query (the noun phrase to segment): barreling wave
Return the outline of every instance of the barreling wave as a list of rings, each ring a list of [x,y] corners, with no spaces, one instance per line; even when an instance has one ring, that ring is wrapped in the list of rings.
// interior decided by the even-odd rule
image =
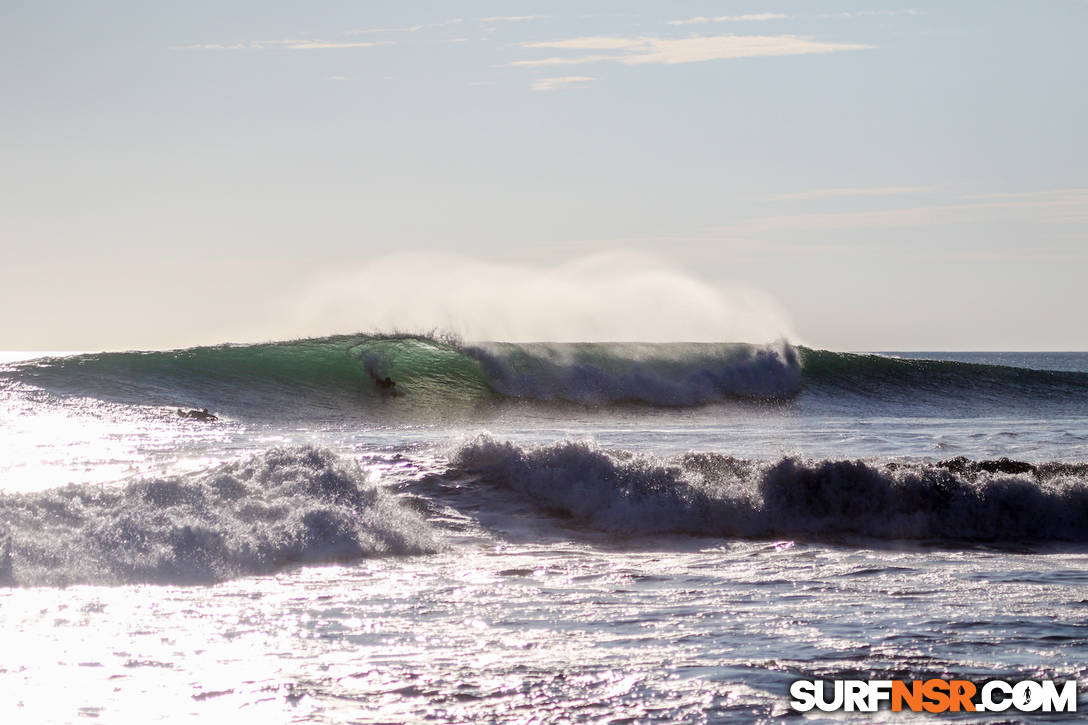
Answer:
[[[661,405],[688,406],[735,398],[786,398],[798,393],[801,377],[800,361],[795,350],[787,344],[764,346],[741,344],[674,343],[664,344],[638,343],[536,343],[532,344],[487,343],[463,348],[463,353],[478,361],[490,388],[509,397],[597,404],[624,402],[642,402]]]
[[[961,458],[935,463],[872,463],[854,460],[806,461],[791,457],[768,463],[711,453],[690,453],[670,461],[623,451],[606,451],[589,442],[569,442],[527,447],[482,436],[460,446],[451,454],[449,477],[474,477],[478,482],[513,490],[543,511],[603,531],[630,537],[651,534],[682,534],[719,537],[759,538],[786,537],[830,542],[847,536],[889,539],[1011,543],[1053,541],[1088,542],[1088,464],[1030,464],[1007,460],[971,461]]]
[[[383,490],[365,482],[359,468],[323,448],[279,448],[197,475],[141,480],[121,487],[71,486],[35,493],[0,495],[0,585],[42,585],[150,583],[208,583],[246,575],[270,573],[291,565],[350,561],[363,557],[418,554],[436,551],[440,543],[432,528],[418,515]]]
[[[801,376],[799,357],[790,345],[601,343],[597,344],[526,344],[482,343],[470,345],[436,337],[397,335],[359,335],[251,345],[225,345],[173,351],[109,353],[43,359],[15,366],[7,374],[22,383],[65,395],[82,395],[119,402],[152,405],[199,405],[243,415],[280,414],[285,410],[334,415],[366,409],[389,412],[390,397],[374,387],[375,378],[391,377],[397,384],[396,404],[400,410],[448,411],[511,398],[605,405],[626,402],[681,406],[712,402],[733,397],[782,398],[796,394]]]
[[[400,335],[354,335],[275,343],[205,347],[163,352],[106,353],[43,359],[10,367],[0,375],[50,392],[138,404],[203,406],[241,416],[280,416],[286,412],[308,415],[353,415],[362,410],[387,414],[450,415],[504,399],[559,401],[593,405],[636,403],[669,406],[692,406],[733,399],[788,400],[800,395],[832,406],[861,398],[910,406],[915,404],[974,407],[1025,404],[1085,405],[1088,400],[1088,373],[1043,371],[981,364],[905,359],[814,350],[787,344],[755,345],[736,343],[466,343],[435,337]],[[395,400],[374,387],[374,378],[389,376],[397,383]]]

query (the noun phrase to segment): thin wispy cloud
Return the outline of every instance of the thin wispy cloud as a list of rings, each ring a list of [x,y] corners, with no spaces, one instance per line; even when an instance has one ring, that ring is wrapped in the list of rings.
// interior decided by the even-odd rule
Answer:
[[[411,34],[430,28],[446,28],[463,23],[464,18],[454,18],[430,23],[424,23],[407,26],[395,27],[371,28],[366,28],[346,31],[342,34],[348,36],[375,34],[394,34],[398,33]]]
[[[359,29],[346,31],[342,34],[349,36],[356,35],[399,33],[414,33],[426,28],[424,24],[410,26],[393,28],[381,28]]]
[[[291,49],[328,49],[351,48],[360,48],[377,46],[382,45],[392,45],[392,41],[376,42],[348,42],[326,41],[314,40],[316,41],[287,42],[282,46]]]
[[[752,14],[748,14],[725,16],[706,17],[702,16],[668,21],[668,25],[678,26],[698,24],[736,22],[757,22],[792,18],[792,15],[781,13],[756,13]]]
[[[550,19],[552,16],[544,15],[522,15],[518,16],[492,16],[479,19],[483,23],[492,24],[502,22],[526,22]]]
[[[591,82],[595,80],[595,77],[583,76],[565,76],[563,77],[552,77],[539,79],[532,84],[531,90],[536,91],[551,91],[564,88],[584,88]]]
[[[727,59],[815,54],[875,48],[867,44],[822,42],[792,35],[758,36],[720,35],[670,39],[651,36],[629,37],[586,37],[555,41],[519,43],[521,47],[536,49],[607,51],[614,52],[567,56],[556,56],[533,60],[516,61],[510,64],[514,66],[537,67],[586,64],[602,62],[617,62],[628,65],[651,64],[675,64]]]
[[[815,17],[823,19],[838,18],[849,18],[872,17],[882,16],[887,17],[902,16],[904,15],[909,16],[920,15],[919,11],[912,9],[886,10],[862,10],[820,14]]]
[[[801,200],[843,197],[888,196],[916,194],[927,193],[933,191],[933,187],[841,187],[810,190],[801,192],[781,194],[769,198],[773,200]]]
[[[1062,189],[1056,189],[1026,192],[1007,192],[969,195],[965,198],[988,200],[998,199],[1003,200],[1043,200],[1052,199],[1081,200],[1088,204],[1088,188],[1066,188]]]
[[[734,15],[710,16],[698,16],[690,18],[667,21],[669,25],[676,26],[717,23],[755,22],[792,19],[796,19],[802,16],[787,13],[765,12]],[[819,19],[880,17],[908,16],[919,15],[919,11],[912,9],[902,9],[898,10],[865,10],[818,14],[814,16]]]
[[[214,43],[179,46],[174,46],[175,49],[241,50],[287,49],[295,50],[334,49],[363,48],[395,44],[391,41],[380,41],[348,42],[311,39],[287,39],[279,40],[246,41],[230,44],[218,44]]]

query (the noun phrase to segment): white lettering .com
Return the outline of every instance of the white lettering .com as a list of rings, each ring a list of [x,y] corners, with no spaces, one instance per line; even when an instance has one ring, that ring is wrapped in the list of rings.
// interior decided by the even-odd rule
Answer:
[[[1014,681],[990,680],[976,684],[972,681],[935,679],[907,681],[891,680],[838,680],[797,680],[790,686],[791,708],[804,713],[815,708],[825,712],[839,711],[874,712],[884,707],[897,711],[940,713],[947,712],[1000,712],[1008,710],[1023,712],[1076,712],[1077,680],[1028,680]]]

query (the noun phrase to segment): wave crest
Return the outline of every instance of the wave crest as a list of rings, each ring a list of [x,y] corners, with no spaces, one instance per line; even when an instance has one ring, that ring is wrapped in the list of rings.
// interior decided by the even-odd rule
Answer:
[[[465,348],[463,352],[479,361],[489,384],[496,392],[513,397],[595,404],[622,402],[641,402],[659,405],[694,405],[722,400],[728,397],[763,398],[783,398],[797,394],[801,383],[801,363],[796,351],[786,342],[773,345],[685,343],[657,344],[639,343],[541,344],[488,343]]]
[[[547,512],[566,516],[598,529],[629,536],[672,533],[728,537],[787,537],[821,539],[852,536],[892,539],[1011,542],[1022,541],[1088,541],[1088,465],[1040,465],[1022,473],[1007,473],[990,466],[960,467],[927,463],[885,464],[840,460],[806,461],[790,457],[774,462],[749,461],[719,454],[690,454],[670,460],[600,449],[592,443],[568,441],[545,446],[524,447],[483,436],[462,445],[450,458],[454,472],[475,474],[483,481],[513,489]]]

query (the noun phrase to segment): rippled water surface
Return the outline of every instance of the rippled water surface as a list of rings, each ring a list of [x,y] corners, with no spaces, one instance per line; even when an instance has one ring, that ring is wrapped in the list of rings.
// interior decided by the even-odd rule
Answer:
[[[51,392],[17,380],[5,382],[0,399],[0,602],[0,722],[146,722],[194,719],[248,722],[532,722],[577,721],[746,722],[789,717],[787,687],[798,678],[1088,678],[1088,485],[1078,464],[1088,460],[1088,419],[1068,400],[1059,415],[1017,408],[981,414],[805,398],[765,405],[736,401],[684,409],[639,406],[525,405],[440,421],[256,419],[228,415],[216,426],[180,421],[173,408]],[[962,456],[975,461],[1006,456],[1038,467],[1021,473],[943,468],[937,462]],[[1085,361],[1065,355],[1062,370],[1083,372]],[[875,720],[910,721],[909,714],[882,712]],[[969,518],[957,535],[955,512]],[[41,586],[45,575],[69,586]]]
[[[81,587],[0,593],[7,643],[3,679],[20,697],[3,703],[10,717],[43,723],[92,713],[107,721],[145,721],[161,715],[339,722],[585,718],[677,721],[736,720],[784,714],[787,685],[798,677],[851,676],[898,678],[948,674],[980,679],[1002,674],[1085,676],[1085,554],[1062,552],[1023,557],[992,551],[882,550],[775,543],[728,543],[661,540],[639,544],[639,550],[560,543],[543,546],[482,543],[424,559],[370,561],[350,566],[303,569],[209,587]]]

